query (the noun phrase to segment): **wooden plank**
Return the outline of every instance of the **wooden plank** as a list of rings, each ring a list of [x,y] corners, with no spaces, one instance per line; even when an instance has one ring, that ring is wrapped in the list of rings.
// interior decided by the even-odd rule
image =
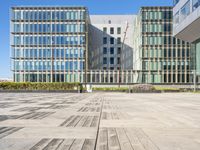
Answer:
[[[8,135],[13,133],[23,128],[21,127],[8,127],[6,130],[2,131],[1,131],[0,135],[0,139],[6,136],[8,136]]]
[[[70,148],[70,150],[81,150],[83,146],[85,139],[76,139],[73,143]]]
[[[72,119],[66,127],[75,127],[80,120],[81,120],[82,116],[77,116],[73,119]]]
[[[82,127],[85,123],[87,121],[87,117],[89,116],[83,116],[76,126],[77,127]]]
[[[1,134],[12,129],[14,129],[14,127],[5,127],[0,130],[0,134]]]
[[[83,126],[84,127],[90,127],[92,123],[93,119],[93,117],[92,116],[88,116],[86,121]]]
[[[99,133],[97,138],[98,138],[96,149],[99,150],[108,150],[108,132],[106,128],[101,128],[100,130],[99,128]]]
[[[45,150],[56,150],[59,146],[64,140],[65,139],[53,139],[47,144],[49,145],[47,145],[42,149]]]
[[[65,139],[58,147],[56,150],[69,150],[75,140],[73,139]]]
[[[135,129],[135,133],[138,138],[139,139],[141,144],[142,144],[145,149],[152,150],[159,150],[159,149],[152,141],[144,132],[142,129]]]
[[[120,150],[121,149],[120,146],[118,138],[116,131],[117,130],[113,128],[109,128],[107,129],[108,131],[108,149],[111,150]]]
[[[106,120],[107,116],[107,113],[106,112],[102,112],[101,116],[101,120]]]
[[[90,127],[97,127],[98,125],[99,120],[99,116],[93,116],[93,119]]]
[[[43,150],[43,149],[47,144],[48,146],[48,143],[52,140],[50,139],[44,139],[40,140],[37,144],[33,146],[30,150]]]
[[[117,116],[117,112],[113,112],[111,113],[112,115],[112,119],[119,119],[118,114]]]
[[[134,150],[129,140],[129,139],[126,134],[123,128],[117,128],[116,130],[118,137],[121,149],[122,150]]]
[[[132,146],[134,150],[145,150],[144,146],[142,144],[135,133],[135,130],[130,128],[125,128],[125,132],[130,141]]]
[[[72,119],[76,117],[73,115],[71,116],[63,122],[60,126],[64,126],[68,124],[68,122],[72,120]]]
[[[107,112],[107,120],[112,120],[112,116],[111,112]]]
[[[85,139],[83,146],[81,150],[94,150],[95,144],[95,139]]]

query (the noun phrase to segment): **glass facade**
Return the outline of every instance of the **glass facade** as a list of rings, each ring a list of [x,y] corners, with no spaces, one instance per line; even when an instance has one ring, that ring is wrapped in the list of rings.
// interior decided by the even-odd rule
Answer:
[[[198,39],[198,40],[192,43],[192,57],[191,55],[192,59],[192,65],[191,63],[192,68],[190,69],[195,70],[196,70],[196,74],[199,75],[200,73],[200,58],[199,60],[200,56],[200,39]],[[198,78],[199,81],[198,82],[200,81]]]
[[[200,5],[200,0],[192,0],[192,7],[193,11],[197,9]]]
[[[198,8],[199,8],[200,4],[200,0],[189,0],[182,6],[180,10],[178,10],[174,16],[174,23],[175,23],[174,25],[175,27],[185,20],[187,16],[188,16]]]
[[[187,1],[185,5],[181,8],[180,12],[180,16],[181,20],[184,20],[190,13],[190,1],[191,0]]]
[[[14,81],[19,82],[83,82],[84,79],[83,74],[85,67],[87,67],[85,63],[85,54],[87,50],[87,28],[88,24],[87,15],[87,9],[83,7],[12,7],[11,30],[11,40],[12,62],[12,69],[14,73]]]
[[[173,37],[172,32],[172,7],[144,7],[141,9],[140,20],[142,28],[140,34],[141,42],[138,46],[139,50],[139,55],[141,62],[141,69],[143,72],[139,78],[137,82],[146,83],[190,83],[190,44],[186,42],[180,40]]]
[[[174,7],[176,4],[179,4],[177,3],[181,0],[173,0]]]

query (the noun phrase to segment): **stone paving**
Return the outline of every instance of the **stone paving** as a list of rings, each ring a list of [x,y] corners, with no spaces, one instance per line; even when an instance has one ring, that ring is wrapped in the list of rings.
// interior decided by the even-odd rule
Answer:
[[[200,150],[200,94],[185,93],[151,94],[137,94],[115,93],[98,93],[86,94],[64,93],[0,93],[0,150]]]

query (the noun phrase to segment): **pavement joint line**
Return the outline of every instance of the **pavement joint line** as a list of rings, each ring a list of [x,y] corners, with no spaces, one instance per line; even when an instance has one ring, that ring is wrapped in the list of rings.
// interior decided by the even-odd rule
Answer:
[[[102,113],[104,102],[104,97],[102,97],[101,106],[100,115],[99,116],[99,120],[97,128],[97,132],[95,141],[95,145],[94,150],[98,149],[97,148],[97,144],[100,130],[100,125]]]

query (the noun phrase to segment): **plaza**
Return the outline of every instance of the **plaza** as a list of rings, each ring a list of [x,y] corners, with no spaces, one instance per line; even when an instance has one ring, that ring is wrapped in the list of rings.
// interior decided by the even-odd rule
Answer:
[[[200,146],[200,94],[186,93],[137,94],[115,93],[87,93],[83,94],[69,93],[0,93],[0,149],[3,150],[94,150],[182,150],[199,150]]]

